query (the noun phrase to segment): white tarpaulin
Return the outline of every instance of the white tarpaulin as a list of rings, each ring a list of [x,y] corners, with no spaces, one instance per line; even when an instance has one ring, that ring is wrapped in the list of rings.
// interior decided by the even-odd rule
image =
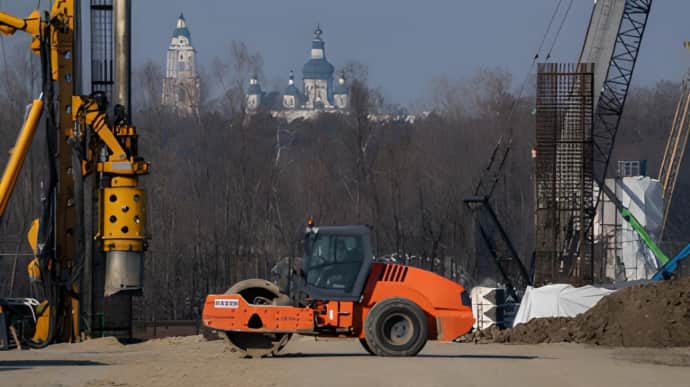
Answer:
[[[592,307],[603,297],[613,292],[612,290],[590,286],[586,286],[578,288],[565,284],[554,284],[537,288],[527,287],[516,316],[512,326],[527,322],[533,318],[556,317],[574,317],[586,311]]]

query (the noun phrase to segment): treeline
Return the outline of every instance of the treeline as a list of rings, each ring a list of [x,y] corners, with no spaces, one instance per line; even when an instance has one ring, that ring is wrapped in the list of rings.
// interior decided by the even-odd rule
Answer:
[[[134,121],[140,134],[140,153],[152,163],[152,174],[141,179],[148,192],[148,226],[152,238],[145,262],[146,278],[144,297],[137,298],[135,319],[183,319],[196,318],[206,293],[223,291],[234,282],[251,276],[269,278],[272,266],[282,257],[300,255],[299,243],[307,217],[313,216],[319,224],[371,224],[376,232],[375,246],[377,255],[396,254],[469,285],[500,281],[481,240],[477,235],[472,211],[464,206],[463,198],[472,195],[498,139],[513,139],[510,152],[491,201],[523,258],[530,257],[534,247],[534,181],[531,151],[534,145],[533,83],[522,88],[505,69],[482,69],[466,80],[438,78],[431,82],[426,105],[417,109],[429,112],[411,119],[402,108],[389,104],[369,82],[364,65],[346,65],[351,91],[351,108],[347,114],[322,114],[313,119],[288,122],[263,112],[250,117],[244,113],[242,92],[248,73],[260,74],[261,56],[236,43],[229,58],[215,60],[209,72],[202,73],[203,100],[197,115],[181,118],[160,103],[161,68],[149,62],[134,73]],[[663,81],[654,87],[633,89],[618,144],[634,158],[646,158],[656,166],[664,148],[655,144],[665,139],[678,94],[678,84]],[[38,209],[43,162],[39,134],[18,186],[2,224],[3,252],[13,252]],[[23,104],[36,92],[26,73],[10,74],[17,83],[12,93],[6,88],[0,89],[0,146],[8,150],[21,122]],[[0,258],[2,293],[7,290],[12,258]],[[19,259],[18,278],[25,281],[25,258]],[[684,216],[674,230],[683,229]],[[687,205],[677,213],[687,215]],[[24,243],[19,251],[29,252]]]
[[[313,216],[319,224],[370,224],[374,227],[376,253],[414,256],[419,265],[474,283],[495,275],[477,262],[471,212],[463,206],[463,198],[471,194],[499,137],[514,133],[513,162],[506,167],[505,182],[520,180],[521,184],[503,184],[497,195],[498,204],[522,251],[532,250],[531,241],[530,132],[533,126],[529,98],[516,99],[510,74],[503,71],[483,71],[467,82],[436,80],[433,93],[445,93],[441,108],[412,119],[398,108],[391,109],[376,90],[369,88],[362,66],[352,66],[351,109],[347,114],[322,114],[311,120],[286,121],[272,117],[267,111],[248,117],[241,108],[222,110],[201,108],[198,117],[180,118],[154,100],[134,117],[142,135],[141,149],[153,163],[153,173],[145,178],[149,199],[149,223],[154,237],[147,258],[146,314],[154,307],[164,308],[156,314],[170,318],[189,318],[206,294],[223,290],[236,281],[252,276],[269,277],[271,268],[279,257],[300,255],[299,243],[308,216]]]

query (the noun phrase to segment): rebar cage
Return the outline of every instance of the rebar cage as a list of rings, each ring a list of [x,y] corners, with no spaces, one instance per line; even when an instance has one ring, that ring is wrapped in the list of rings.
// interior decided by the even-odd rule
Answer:
[[[593,188],[593,75],[594,65],[590,63],[567,64],[557,63],[541,63],[538,67],[536,106],[536,226],[535,285],[553,283],[569,283],[577,285],[593,283],[593,234],[592,221],[595,214]]]

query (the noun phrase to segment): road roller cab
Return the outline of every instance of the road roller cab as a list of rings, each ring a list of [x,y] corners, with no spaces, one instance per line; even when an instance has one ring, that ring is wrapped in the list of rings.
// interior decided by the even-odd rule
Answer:
[[[315,227],[312,222],[307,229],[304,240],[304,253],[299,271],[287,282],[295,285],[288,291],[266,280],[254,279],[242,281],[234,285],[224,294],[212,294],[207,297],[203,312],[203,321],[205,325],[224,334],[230,343],[249,356],[262,356],[276,353],[285,345],[293,333],[308,335],[357,338],[369,353],[384,356],[414,356],[423,348],[427,340],[450,341],[470,331],[473,321],[469,298],[461,285],[428,271],[395,263],[375,260],[372,248],[370,229],[365,226],[343,226]]]
[[[370,229],[365,226],[333,226],[329,227],[308,227],[304,240],[304,255],[302,259],[301,276],[297,282],[307,296],[314,300],[355,301],[359,300],[362,295],[362,291],[367,281],[369,272],[374,259],[373,250],[370,243]]]

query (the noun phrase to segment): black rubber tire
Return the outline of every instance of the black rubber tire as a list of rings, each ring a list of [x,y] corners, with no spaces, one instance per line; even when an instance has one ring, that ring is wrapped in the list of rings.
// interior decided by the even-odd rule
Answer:
[[[369,312],[365,321],[365,330],[366,342],[373,353],[379,356],[415,356],[422,350],[428,340],[428,321],[427,316],[419,306],[409,300],[401,298],[390,298],[376,304]]]
[[[366,339],[360,338],[358,340],[367,353],[369,353],[370,355],[374,355],[376,354],[372,351],[367,342]]]

